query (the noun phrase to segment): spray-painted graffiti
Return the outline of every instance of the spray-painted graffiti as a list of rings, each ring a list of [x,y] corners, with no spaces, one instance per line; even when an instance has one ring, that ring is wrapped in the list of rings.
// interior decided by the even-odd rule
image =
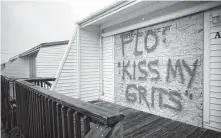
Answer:
[[[117,93],[116,95],[121,98],[115,97],[120,104],[133,106],[152,113],[159,114],[160,109],[161,111],[170,113],[189,112],[186,108],[191,105],[193,112],[202,112],[197,109],[200,105],[202,96],[202,60],[203,47],[201,43],[203,36],[203,26],[200,21],[194,21],[203,19],[194,16],[193,17],[184,19],[185,21],[173,22],[169,22],[164,24],[135,30],[117,35],[115,37],[115,78],[120,78],[115,85]],[[194,104],[195,108],[192,108]]]

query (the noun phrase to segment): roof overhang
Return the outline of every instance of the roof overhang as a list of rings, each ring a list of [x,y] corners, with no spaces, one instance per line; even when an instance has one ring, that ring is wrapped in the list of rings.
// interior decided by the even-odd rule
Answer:
[[[78,25],[79,23],[80,28],[82,28],[86,27],[90,25],[99,24],[104,21],[105,21],[106,18],[111,18],[109,17],[113,16],[121,11],[134,5],[140,2],[141,1],[118,1],[114,3],[107,7],[106,7],[95,13],[90,15],[82,20],[77,22]]]
[[[12,61],[18,58],[19,58],[33,54],[37,53],[40,49],[42,47],[47,47],[52,46],[63,45],[68,44],[69,40],[65,40],[63,41],[59,41],[44,43],[42,43],[24,52],[20,54],[10,58],[9,61]]]
[[[145,20],[139,22],[139,23],[136,21],[134,25],[126,26],[121,26],[125,28],[123,28],[119,31],[112,32],[107,34],[108,33],[102,32],[108,35],[103,35],[105,36],[116,33],[119,33],[133,29],[137,27],[141,27],[145,25],[151,25],[169,20],[170,20],[191,14],[207,10],[211,8],[219,6],[221,2],[203,1],[120,1],[92,15],[82,20],[82,21],[78,22],[78,24],[80,28],[84,28],[95,25],[99,25],[100,26],[100,30],[104,30],[111,27],[120,25],[121,24],[125,24],[125,22],[130,22],[135,19],[140,18],[138,20],[143,20],[140,17],[145,17]],[[181,7],[183,9],[178,9]],[[156,19],[159,18],[161,19]]]

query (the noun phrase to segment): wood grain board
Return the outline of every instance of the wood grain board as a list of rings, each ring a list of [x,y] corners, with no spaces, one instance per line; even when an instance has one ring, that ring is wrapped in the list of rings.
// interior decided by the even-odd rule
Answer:
[[[221,138],[221,133],[206,129],[183,123],[176,121],[151,114],[133,109],[104,101],[92,101],[91,103],[107,108],[117,110],[121,113],[125,115],[125,119],[123,121],[123,133],[125,138]]]

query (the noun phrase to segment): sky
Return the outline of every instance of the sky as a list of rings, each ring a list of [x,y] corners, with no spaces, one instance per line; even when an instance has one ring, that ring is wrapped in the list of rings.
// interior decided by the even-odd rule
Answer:
[[[53,0],[55,1],[49,0],[45,1],[45,0],[27,0],[25,1],[1,1],[1,63],[7,62],[10,57],[14,56],[23,52],[41,43],[48,42],[56,41],[69,40],[73,34],[75,27],[75,23],[80,20],[89,15],[111,4],[117,0]]]

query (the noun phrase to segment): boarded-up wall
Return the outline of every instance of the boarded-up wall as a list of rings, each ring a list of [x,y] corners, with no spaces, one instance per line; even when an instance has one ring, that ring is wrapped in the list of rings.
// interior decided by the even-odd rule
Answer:
[[[6,66],[2,73],[3,75],[15,77],[22,78],[26,78],[30,77],[29,62],[29,57],[27,56],[19,58],[18,58],[13,61],[9,61],[6,65]]]
[[[202,113],[203,71],[203,13],[198,14],[155,25],[148,27],[142,28],[121,34],[115,35],[115,85],[116,103],[122,105],[158,115],[194,125],[198,126],[202,126]]]
[[[35,76],[40,77],[55,77],[60,64],[64,55],[65,51],[67,47],[66,43],[65,45],[57,45],[53,46],[45,47],[40,48],[36,59],[37,75]]]

